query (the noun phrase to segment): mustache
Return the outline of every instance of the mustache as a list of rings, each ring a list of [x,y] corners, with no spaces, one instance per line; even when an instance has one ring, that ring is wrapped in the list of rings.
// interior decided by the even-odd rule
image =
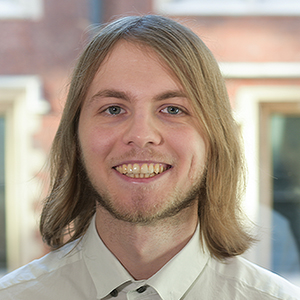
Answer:
[[[110,162],[113,166],[121,162],[133,160],[147,161],[151,161],[162,162],[171,165],[173,165],[175,161],[173,157],[171,157],[168,155],[163,154],[158,151],[151,148],[143,149],[139,149],[133,148],[128,151],[117,157],[112,158],[111,157]]]

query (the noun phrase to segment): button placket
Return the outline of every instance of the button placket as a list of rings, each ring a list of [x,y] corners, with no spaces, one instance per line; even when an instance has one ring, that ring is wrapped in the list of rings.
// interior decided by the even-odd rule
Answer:
[[[150,286],[148,285],[144,285],[137,288],[128,291],[127,296],[127,300],[150,300],[148,299],[162,300],[157,291]]]
[[[137,292],[141,294],[142,293],[146,291],[147,290],[147,286],[142,286],[137,289],[136,290]]]
[[[113,297],[117,297],[118,296],[118,292],[117,289],[115,289],[109,294]]]

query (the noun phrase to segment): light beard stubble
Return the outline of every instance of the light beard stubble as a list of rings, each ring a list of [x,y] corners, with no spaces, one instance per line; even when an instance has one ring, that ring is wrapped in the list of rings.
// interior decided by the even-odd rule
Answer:
[[[122,221],[132,223],[130,224],[148,225],[156,223],[156,222],[167,218],[171,218],[175,216],[185,209],[192,206],[199,199],[203,186],[204,172],[202,171],[199,175],[199,179],[191,188],[185,195],[181,195],[178,191],[174,193],[174,198],[170,205],[160,212],[149,215],[141,212],[138,212],[134,214],[131,214],[119,211],[114,207],[113,202],[108,194],[103,192],[102,193],[97,191],[89,177],[83,162],[81,162],[82,166],[82,174],[84,178],[85,192],[85,197],[91,197],[95,203],[99,205],[109,212],[114,218]]]

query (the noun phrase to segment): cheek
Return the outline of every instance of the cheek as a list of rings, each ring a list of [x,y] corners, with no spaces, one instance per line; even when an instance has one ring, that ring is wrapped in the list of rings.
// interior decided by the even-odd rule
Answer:
[[[95,132],[90,138],[88,142],[90,145],[90,151],[96,155],[103,154],[108,151],[111,147],[113,143],[113,136],[101,134],[98,133],[100,132]]]
[[[186,159],[198,158],[198,160],[205,160],[206,152],[206,144],[202,136],[197,131],[193,130],[186,130],[179,134],[178,133],[173,135],[170,140],[173,145],[174,149],[177,149],[178,152],[181,157],[186,157]]]
[[[199,173],[202,173],[205,167],[206,163],[206,143],[202,137],[197,131],[193,130],[188,130],[179,135],[173,135],[171,141],[174,148],[178,157],[178,161],[180,165],[180,172],[181,174],[185,173],[192,181],[199,177]]]
[[[111,133],[111,131],[106,131],[95,127],[89,126],[82,126],[79,132],[79,139],[84,159],[86,163],[90,165],[97,164],[101,161],[103,161],[113,146],[116,135]]]

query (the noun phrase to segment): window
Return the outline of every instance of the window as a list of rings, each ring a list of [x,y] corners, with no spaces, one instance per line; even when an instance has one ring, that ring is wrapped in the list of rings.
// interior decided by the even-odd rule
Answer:
[[[0,0],[0,19],[33,19],[35,20],[41,18],[42,14],[42,0]]]
[[[300,122],[300,86],[265,86],[241,86],[236,95],[235,111],[237,120],[240,124],[244,139],[245,149],[248,171],[247,191],[245,196],[244,207],[250,218],[257,224],[259,242],[245,254],[246,258],[266,268],[274,271],[284,276],[294,283],[300,286],[299,245],[299,214],[296,210],[299,206],[300,200],[297,196],[299,186],[299,171],[295,170],[299,164],[299,158],[293,158],[293,163],[289,161],[294,150],[299,152],[300,142],[299,130]],[[264,70],[264,63],[260,72],[256,72],[256,78],[265,78],[274,76]],[[291,68],[290,77],[300,77],[299,73],[295,74]],[[293,165],[290,169],[283,172],[284,168]],[[236,79],[239,74],[230,74]],[[249,78],[253,78],[254,74],[250,73]],[[260,70],[256,64],[254,70]],[[246,79],[246,75],[242,72],[242,77]],[[279,72],[274,74],[279,77]],[[294,182],[290,181],[292,176]]]
[[[300,0],[155,0],[155,9],[160,13],[165,13],[171,15],[230,15],[234,16],[247,15],[300,15]]]
[[[36,76],[0,76],[0,240],[0,276],[7,271],[11,271],[42,255],[42,246],[36,236],[37,230],[37,216],[34,210],[34,206],[41,193],[41,182],[36,175],[41,170],[46,158],[45,153],[39,148],[35,147],[33,140],[33,135],[41,129],[41,118],[48,110],[48,103],[41,98],[41,80]]]
[[[4,116],[0,115],[0,274],[6,271],[7,265],[6,245],[6,241],[5,210],[5,151],[4,153],[5,147],[5,120]]]
[[[261,199],[271,210],[270,220],[272,225],[271,238],[271,250],[270,267],[273,271],[291,279],[300,278],[300,174],[300,161],[299,157],[300,149],[300,102],[262,102],[260,105],[261,156],[262,164],[261,182],[262,190],[267,186],[267,190],[263,191],[264,199]]]

